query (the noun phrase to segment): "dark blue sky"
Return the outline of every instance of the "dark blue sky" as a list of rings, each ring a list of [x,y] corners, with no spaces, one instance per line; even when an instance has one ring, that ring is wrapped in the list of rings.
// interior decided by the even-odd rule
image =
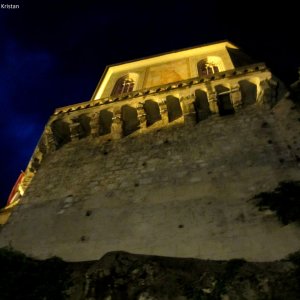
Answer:
[[[262,1],[241,2],[229,5],[229,1],[195,1],[112,1],[84,1],[80,4],[62,0],[51,0],[36,1],[28,0],[12,2],[21,6],[19,10],[0,9],[0,99],[1,107],[0,130],[0,204],[5,203],[11,189],[21,170],[25,169],[45,124],[55,108],[83,101],[89,100],[106,65],[178,49],[226,39],[242,47],[244,51],[260,61],[265,61],[274,73],[289,84],[297,78],[297,69],[300,64],[300,47],[295,30],[299,29],[296,5],[285,1],[279,6],[273,2],[261,8]]]

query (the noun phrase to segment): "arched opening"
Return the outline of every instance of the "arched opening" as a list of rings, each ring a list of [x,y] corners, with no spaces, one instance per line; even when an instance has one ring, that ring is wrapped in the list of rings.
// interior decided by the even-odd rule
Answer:
[[[124,136],[128,135],[139,129],[139,125],[140,123],[138,118],[137,111],[136,109],[128,105],[124,105],[121,109],[121,113],[123,122],[123,132]]]
[[[257,85],[247,80],[243,80],[239,81],[239,82],[242,99],[243,104],[246,105],[250,105],[255,103],[256,102],[257,94]]]
[[[171,95],[170,95],[166,97],[166,103],[168,112],[168,116],[169,122],[171,122],[181,117],[182,115],[182,111],[179,99]]]
[[[195,91],[195,100],[194,105],[196,113],[196,117],[197,121],[198,122],[207,118],[210,113],[209,105],[208,100],[207,93],[204,91],[199,89]]]
[[[117,80],[111,94],[111,96],[115,96],[123,94],[128,93],[134,90],[137,82],[138,76],[139,75],[134,73],[130,73],[123,76]]]
[[[223,62],[221,58],[217,56],[209,56],[205,59],[200,60],[197,64],[198,73],[200,77],[205,76],[211,75],[216,73],[224,71],[224,66]]]
[[[77,121],[80,125],[78,135],[79,133],[79,138],[83,138],[88,136],[89,134],[90,136],[91,129],[90,122],[91,118],[84,114],[78,117]]]
[[[218,85],[215,87],[217,94],[217,102],[220,116],[222,116],[232,114],[234,113],[234,109],[230,98],[230,89],[222,85]]]
[[[99,116],[99,135],[105,135],[111,133],[111,127],[113,120],[112,121],[113,115],[114,114],[110,111],[106,110],[101,110]]]
[[[65,144],[71,141],[71,136],[70,129],[68,123],[60,119],[56,119],[51,125],[51,127],[56,146],[57,149],[64,145]]]
[[[146,100],[144,104],[144,108],[146,115],[147,122],[147,126],[149,126],[162,119],[160,113],[160,111],[158,103],[152,100]]]

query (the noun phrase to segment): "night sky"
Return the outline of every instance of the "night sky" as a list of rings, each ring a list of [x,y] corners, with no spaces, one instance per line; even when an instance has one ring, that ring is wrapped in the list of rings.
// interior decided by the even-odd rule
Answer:
[[[279,5],[274,2],[266,3],[259,1],[241,1],[233,4],[229,1],[182,1],[125,1],[102,0],[94,1],[84,0],[80,5],[72,1],[54,0],[29,1],[0,2],[11,4],[19,4],[21,8],[16,10],[0,9],[0,100],[1,104],[0,137],[1,154],[0,159],[0,205],[4,204],[12,187],[20,172],[25,169],[46,123],[55,108],[89,100],[106,65],[179,49],[227,39],[239,46],[248,54],[259,61],[264,61],[276,75],[289,85],[298,78],[297,70],[300,65],[300,49],[298,33],[299,21],[295,4],[284,1]]]

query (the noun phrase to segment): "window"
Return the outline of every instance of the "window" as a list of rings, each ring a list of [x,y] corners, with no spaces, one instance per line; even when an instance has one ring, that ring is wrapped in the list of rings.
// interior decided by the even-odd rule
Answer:
[[[117,80],[113,90],[111,94],[111,96],[115,96],[133,91],[135,84],[135,80],[131,77],[129,75],[125,75]]]
[[[215,73],[219,72],[219,67],[211,63],[209,63],[205,60],[203,60],[198,63],[198,74],[201,76],[211,75]]]
[[[206,76],[214,74],[220,72],[225,71],[224,66],[221,58],[217,56],[209,56],[205,59],[203,59],[199,61],[197,65],[198,71],[199,76]]]

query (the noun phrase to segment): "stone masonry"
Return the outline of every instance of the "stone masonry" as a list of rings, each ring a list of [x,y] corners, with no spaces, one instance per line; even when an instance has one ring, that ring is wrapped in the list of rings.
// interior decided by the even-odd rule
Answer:
[[[275,80],[269,70],[262,63],[222,72],[209,77],[183,81],[127,93],[121,97],[109,97],[58,109],[50,119],[29,164],[21,186],[25,193],[0,235],[0,246],[8,245],[41,259],[55,255],[71,261],[77,261],[98,259],[109,251],[124,251],[143,254],[208,259],[222,259],[243,258],[254,261],[269,261],[279,259],[300,248],[300,228],[295,224],[281,225],[274,214],[258,211],[251,199],[258,193],[274,189],[280,181],[300,180],[299,164],[300,150],[299,114],[283,90],[278,89],[279,81]],[[221,115],[223,94],[230,98],[231,108]],[[206,93],[207,107],[201,101],[201,91]]]

